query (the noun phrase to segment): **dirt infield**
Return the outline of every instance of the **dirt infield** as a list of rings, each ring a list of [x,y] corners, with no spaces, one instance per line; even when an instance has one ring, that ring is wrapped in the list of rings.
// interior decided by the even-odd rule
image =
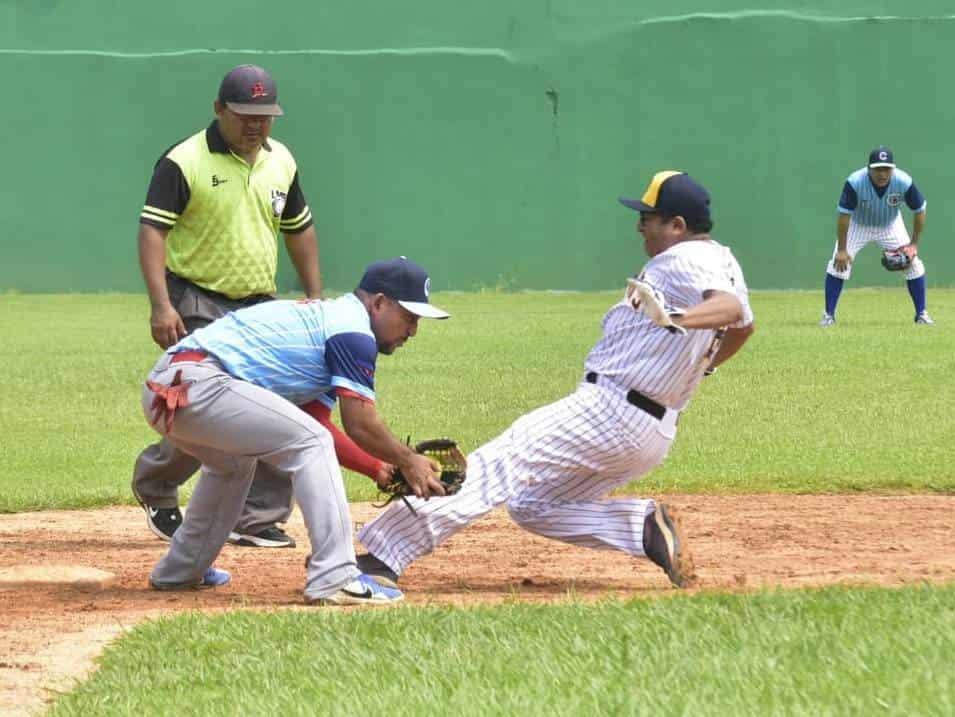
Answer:
[[[117,579],[99,591],[52,584],[0,590],[0,714],[31,714],[43,709],[44,702],[92,670],[93,659],[110,639],[146,618],[192,610],[300,608],[307,539],[298,512],[288,527],[299,547],[275,551],[227,546],[216,565],[233,571],[233,584],[211,592],[161,593],[147,589],[146,576],[165,548],[147,529],[139,508],[122,507],[93,511],[65,511],[0,515],[0,567],[66,565],[85,566],[114,573]],[[842,584],[894,585],[955,580],[955,496],[909,495],[770,496],[672,496],[666,499],[679,509],[701,581],[700,589],[741,590],[772,586],[797,587]],[[572,596],[585,599],[672,594],[667,579],[653,564],[610,551],[589,551],[535,537],[515,527],[501,510],[467,529],[409,570],[401,582],[410,603],[493,603],[507,600],[552,601]],[[366,504],[352,506],[356,522],[370,520],[378,511]]]

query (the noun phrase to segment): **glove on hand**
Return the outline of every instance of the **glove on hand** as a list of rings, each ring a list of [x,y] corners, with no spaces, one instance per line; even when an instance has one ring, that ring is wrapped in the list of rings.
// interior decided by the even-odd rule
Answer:
[[[881,262],[884,268],[889,271],[899,271],[908,269],[911,265],[912,261],[912,254],[903,247],[896,250],[887,250],[883,252]]]
[[[628,281],[627,296],[633,308],[641,311],[651,319],[656,325],[666,329],[671,333],[685,335],[687,330],[673,322],[673,318],[681,316],[686,312],[680,309],[666,308],[664,295],[647,283],[631,277]]]
[[[431,459],[440,469],[439,479],[444,488],[446,496],[453,495],[460,491],[466,476],[467,461],[455,440],[446,438],[421,441],[414,446],[415,452]],[[388,498],[380,507],[390,504],[393,500],[401,498],[411,510],[415,512],[405,498],[415,494],[400,469],[395,469],[389,484],[381,488],[381,492]]]

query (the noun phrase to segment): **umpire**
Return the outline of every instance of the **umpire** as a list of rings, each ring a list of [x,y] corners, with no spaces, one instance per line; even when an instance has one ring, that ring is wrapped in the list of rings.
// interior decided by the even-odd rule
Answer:
[[[216,119],[205,129],[171,147],[156,163],[141,216],[138,243],[140,265],[151,303],[151,330],[154,341],[163,349],[231,311],[274,299],[278,232],[283,232],[286,248],[308,298],[321,298],[317,237],[311,214],[300,186],[296,163],[289,149],[269,136],[274,118],[283,115],[274,80],[264,68],[245,64],[231,70],[223,79],[214,106]],[[146,511],[149,528],[160,538],[168,541],[182,522],[177,490],[201,465],[165,439],[144,449],[135,464],[131,490]],[[259,547],[293,547],[295,542],[277,524],[286,522],[291,512],[292,489],[289,478],[260,463],[240,518],[229,538],[237,544]]]

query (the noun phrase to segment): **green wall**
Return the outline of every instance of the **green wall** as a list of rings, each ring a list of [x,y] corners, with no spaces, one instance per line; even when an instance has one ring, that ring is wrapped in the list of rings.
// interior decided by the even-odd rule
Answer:
[[[947,240],[955,211],[946,200],[953,106],[949,70],[955,57],[955,15],[949,2],[858,2],[762,2],[762,9],[731,9],[733,3],[602,0],[488,0],[473,6],[429,0],[334,3],[192,2],[0,1],[0,72],[6,91],[6,170],[0,180],[0,290],[47,291],[142,290],[134,251],[137,220],[152,165],[165,148],[207,124],[219,78],[236,63],[257,62],[274,72],[287,114],[273,130],[298,156],[304,188],[317,217],[326,285],[349,289],[368,261],[402,253],[429,266],[436,289],[491,287],[586,289],[614,287],[643,261],[632,213],[616,204],[618,194],[639,195],[651,173],[667,167],[688,170],[713,191],[717,238],[733,246],[754,288],[819,288],[834,238],[835,206],[843,180],[877,143],[893,145],[899,165],[912,173],[930,203],[923,248],[930,284],[955,284],[955,244]],[[877,251],[872,247],[860,256],[853,284],[898,284],[878,267]],[[286,260],[281,275],[285,288],[295,282]]]

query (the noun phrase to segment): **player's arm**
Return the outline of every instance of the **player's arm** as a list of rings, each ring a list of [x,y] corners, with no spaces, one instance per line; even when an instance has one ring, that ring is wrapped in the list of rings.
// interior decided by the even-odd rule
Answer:
[[[852,261],[847,250],[847,236],[851,215],[858,205],[858,196],[850,181],[846,181],[843,186],[842,192],[837,206],[838,214],[836,230],[837,238],[837,246],[836,255],[833,262],[835,270],[843,273]]]
[[[851,258],[847,250],[847,237],[851,216],[850,214],[839,213],[837,220],[837,250],[834,262],[835,271],[844,272],[851,262]]]
[[[910,246],[914,248],[917,246],[924,228],[926,216],[926,200],[916,185],[913,181],[904,194],[905,201],[907,205],[913,212],[913,228]]]
[[[837,234],[837,246],[839,251],[843,252],[847,251],[847,240],[848,230],[851,218],[851,214],[838,213],[836,230]]]
[[[416,496],[444,495],[443,486],[437,478],[440,474],[430,459],[418,454],[397,439],[379,418],[374,400],[374,378],[377,354],[377,345],[371,333],[343,331],[332,335],[325,341],[325,362],[331,377],[331,383],[339,400],[342,423],[345,431],[361,449],[378,458],[399,468]]]
[[[169,233],[188,204],[191,194],[189,186],[179,165],[164,155],[155,165],[144,205],[140,215],[140,227],[137,240],[140,266],[151,304],[150,326],[153,340],[164,349],[175,343],[187,333],[182,319],[170,302],[165,276],[166,266],[166,240]]]
[[[428,458],[418,454],[397,439],[384,424],[379,417],[374,403],[349,391],[338,390],[338,396],[341,407],[342,424],[346,432],[362,449],[386,462],[397,466],[403,473],[416,496],[426,498],[433,495],[444,495],[445,491],[436,475],[434,465]]]
[[[917,246],[925,225],[926,215],[926,211],[923,207],[922,211],[916,212],[913,216],[913,228],[911,240],[911,245]]]
[[[319,255],[317,237],[317,233],[313,225],[298,233],[284,235],[286,248],[292,263],[301,281],[306,297],[312,299],[319,299],[322,295],[322,286],[320,276]]]
[[[321,299],[322,291],[317,234],[309,207],[304,198],[297,171],[287,193],[286,203],[280,222],[280,229],[284,236],[287,251],[299,277],[306,297],[312,299]]]
[[[753,334],[755,330],[753,323],[743,327],[732,327],[725,330],[725,334],[718,350],[709,365],[709,371],[713,370],[736,354]]]
[[[709,290],[703,292],[703,301],[688,309],[680,316],[674,316],[672,321],[685,329],[716,329],[737,323],[743,319],[744,315],[743,305],[736,295],[725,291]]]
[[[345,433],[335,425],[331,418],[331,408],[320,401],[315,400],[299,407],[318,421],[332,436],[337,457],[340,464],[344,467],[367,476],[383,488],[390,481],[393,471],[393,466],[378,459],[363,450]]]
[[[140,224],[138,236],[138,249],[140,266],[151,304],[150,326],[153,339],[161,348],[165,349],[174,344],[187,333],[181,317],[171,303],[165,278],[166,260],[166,239],[168,231],[146,224]]]

